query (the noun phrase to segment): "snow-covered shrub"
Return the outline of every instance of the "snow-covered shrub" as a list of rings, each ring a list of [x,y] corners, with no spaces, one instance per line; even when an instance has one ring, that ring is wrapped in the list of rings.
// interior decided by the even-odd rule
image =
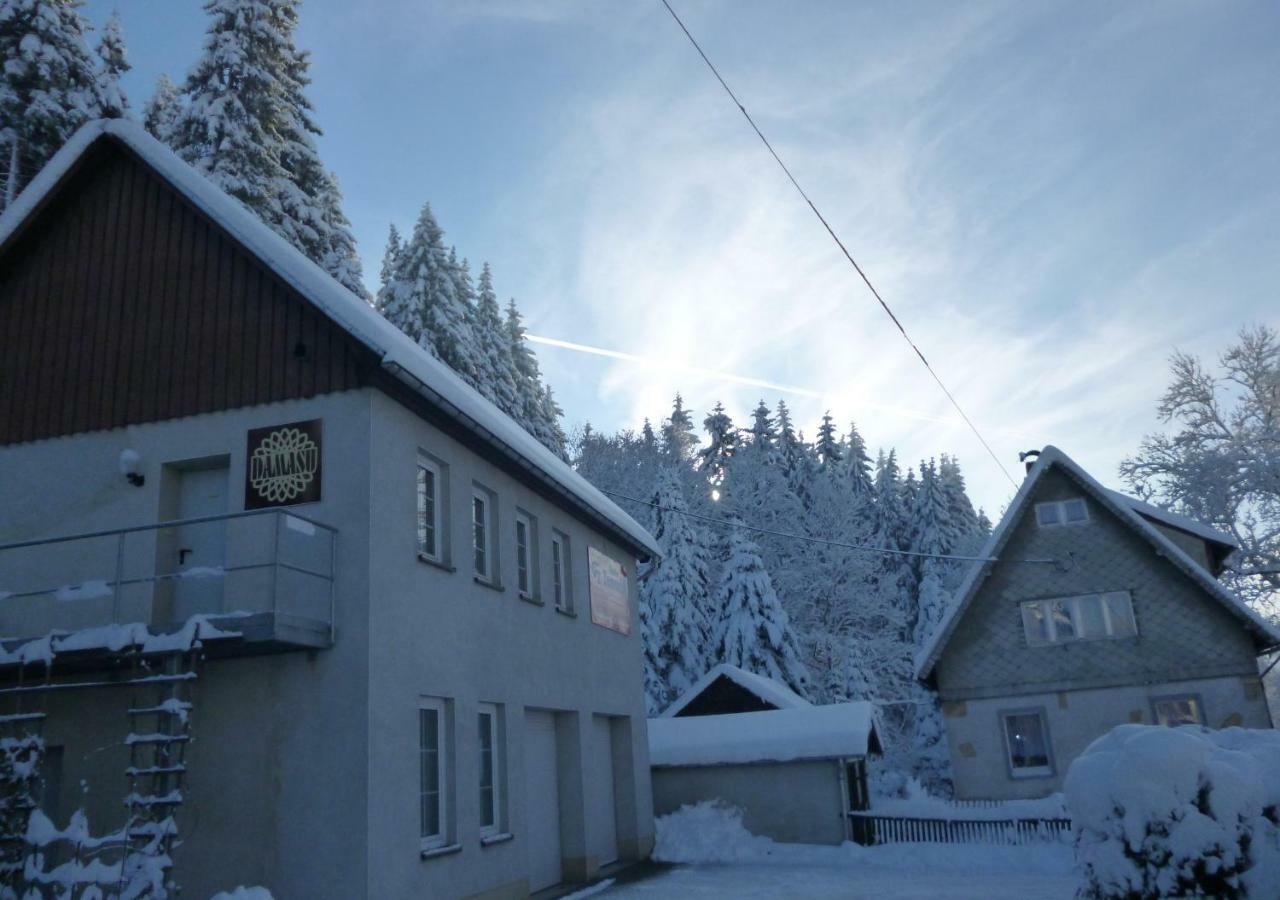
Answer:
[[[1174,896],[1205,896],[1219,898],[1274,898],[1280,895],[1280,733],[1236,728],[1215,731],[1195,726],[1175,728],[1123,724],[1094,742],[1072,763],[1064,787],[1074,826],[1078,861],[1083,869],[1082,897],[1142,900]]]
[[[670,863],[722,863],[755,859],[768,856],[775,843],[767,837],[752,835],[744,826],[742,809],[720,800],[710,800],[681,806],[679,810],[655,819],[655,844],[653,860]]]

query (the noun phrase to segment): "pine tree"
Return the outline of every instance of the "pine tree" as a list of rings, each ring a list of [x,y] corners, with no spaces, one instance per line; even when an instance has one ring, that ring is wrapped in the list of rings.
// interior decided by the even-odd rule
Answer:
[[[709,437],[707,445],[698,452],[699,467],[706,481],[712,485],[717,485],[723,480],[725,467],[729,459],[737,449],[739,441],[738,431],[721,403],[717,402],[711,413],[704,420],[704,429]]]
[[[662,429],[664,450],[675,462],[691,459],[697,444],[691,414],[685,409],[682,396],[677,392],[670,418],[664,422]]]
[[[26,185],[79,126],[101,114],[102,98],[92,55],[84,42],[88,25],[79,12],[79,0],[5,0],[0,3],[0,147],[0,212],[7,208]]]
[[[823,417],[814,446],[820,464],[824,467],[832,465],[840,461],[844,457],[834,422],[829,411]]]
[[[278,192],[287,175],[280,158],[280,142],[287,129],[285,99],[293,90],[286,82],[292,53],[289,43],[297,0],[206,0],[204,8],[210,17],[202,55],[184,83],[184,108],[171,136],[174,151],[226,193],[236,198],[274,229],[283,232]]]
[[[874,495],[874,484],[872,462],[867,452],[865,443],[855,424],[851,421],[843,452],[849,485],[853,493],[860,498],[869,499]]]
[[[715,662],[731,664],[782,682],[803,695],[807,692],[807,675],[788,616],[776,593],[757,546],[742,527],[729,528],[727,552],[716,593],[716,607],[718,611]]]
[[[686,515],[687,507],[679,477],[668,467],[662,467],[651,501],[654,509],[654,536],[662,552],[642,587],[641,600],[651,626],[645,650],[660,695],[650,695],[651,711],[659,711],[684,692],[711,667],[707,659],[711,632],[709,563],[706,537]]]
[[[749,430],[750,440],[753,446],[760,452],[764,452],[772,459],[776,458],[776,453],[778,442],[778,433],[775,427],[775,421],[770,415],[770,411],[762,398],[752,412],[752,424]]]
[[[548,388],[544,387],[536,357],[529,348],[521,316],[514,300],[508,300],[504,328],[513,365],[521,413],[513,417],[541,442],[560,457],[567,459],[567,442],[559,421],[561,412]]]
[[[514,417],[518,415],[521,407],[518,383],[519,376],[510,348],[501,310],[492,283],[492,275],[489,264],[484,263],[478,283],[476,311],[476,332],[480,355],[480,366],[485,394],[501,409]]]
[[[321,212],[321,220],[327,232],[327,239],[320,264],[336,281],[366,301],[370,301],[371,297],[363,282],[363,269],[350,223],[342,209],[342,196],[335,172],[329,172],[321,185],[318,200]]]
[[[103,29],[96,51],[100,61],[98,76],[99,92],[102,98],[101,116],[105,118],[125,118],[130,110],[128,100],[120,84],[120,78],[132,68],[127,59],[127,54],[119,14],[113,12]]]
[[[388,239],[380,269],[380,287],[375,298],[375,307],[386,317],[388,308],[391,304],[391,293],[395,280],[395,274],[403,247],[399,232],[395,225],[390,224]]]
[[[158,78],[154,92],[143,108],[143,125],[153,137],[165,144],[172,144],[174,131],[182,114],[180,97],[177,88],[165,73]]]

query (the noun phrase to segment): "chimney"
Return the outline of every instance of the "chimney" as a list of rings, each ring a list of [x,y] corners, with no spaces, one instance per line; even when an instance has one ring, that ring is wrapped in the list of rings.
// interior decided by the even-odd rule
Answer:
[[[1024,463],[1026,472],[1029,473],[1040,455],[1041,451],[1037,449],[1033,449],[1019,453],[1019,460]]]

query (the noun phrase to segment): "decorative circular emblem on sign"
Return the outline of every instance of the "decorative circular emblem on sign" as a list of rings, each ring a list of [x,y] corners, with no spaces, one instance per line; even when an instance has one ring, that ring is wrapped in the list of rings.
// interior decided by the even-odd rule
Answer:
[[[251,487],[260,497],[269,502],[276,503],[288,502],[304,493],[316,474],[319,464],[319,448],[313,440],[297,428],[285,427],[268,434],[253,451],[249,462]]]

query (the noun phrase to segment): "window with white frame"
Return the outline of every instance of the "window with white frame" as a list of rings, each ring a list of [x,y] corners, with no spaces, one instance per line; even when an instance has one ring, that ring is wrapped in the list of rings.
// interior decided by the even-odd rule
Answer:
[[[571,577],[569,540],[568,536],[558,531],[553,531],[551,544],[553,597],[556,608],[566,612],[572,612],[573,608],[570,578]]]
[[[1104,593],[1029,601],[1020,604],[1022,622],[1027,643],[1036,646],[1084,640],[1115,639],[1133,637],[1137,632],[1130,594],[1127,590]]]
[[[1037,523],[1040,527],[1083,523],[1088,521],[1088,513],[1085,501],[1081,498],[1072,498],[1067,500],[1044,502],[1036,504],[1036,515]]]
[[[476,484],[472,492],[472,527],[475,576],[487,581],[496,581],[496,549],[493,542],[494,499],[492,493]]]
[[[421,557],[436,562],[442,562],[444,557],[443,539],[444,483],[442,467],[432,459],[419,455],[417,469],[417,550]]]
[[[421,848],[427,850],[445,846],[448,835],[448,779],[450,764],[447,741],[446,704],[442,699],[422,698],[419,703],[420,771],[420,826]]]
[[[503,760],[499,709],[495,704],[481,703],[478,710],[479,794],[480,828],[482,837],[499,833],[502,829],[502,772]]]
[[[1195,694],[1155,698],[1151,700],[1156,724],[1168,726],[1193,725],[1203,725],[1205,721],[1200,700]]]
[[[1002,713],[1001,717],[1010,775],[1015,778],[1045,777],[1053,774],[1047,725],[1043,713],[1038,710],[1021,710]]]
[[[537,592],[537,561],[536,532],[533,518],[522,511],[517,511],[515,518],[515,530],[517,590],[520,596],[527,599],[535,599]]]

